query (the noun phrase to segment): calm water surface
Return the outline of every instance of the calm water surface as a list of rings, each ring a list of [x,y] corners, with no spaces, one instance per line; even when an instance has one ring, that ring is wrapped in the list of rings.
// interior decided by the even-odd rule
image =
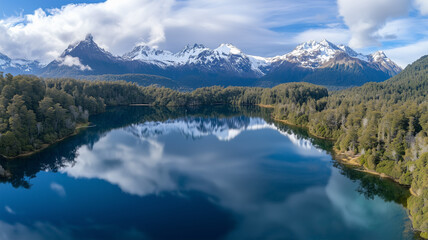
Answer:
[[[388,181],[347,168],[335,163],[329,153],[331,143],[310,138],[304,131],[270,122],[268,110],[215,108],[193,109],[162,109],[137,107],[110,109],[107,113],[93,117],[91,121],[95,126],[48,149],[31,157],[13,161],[0,160],[0,165],[14,175],[9,179],[2,179],[0,185],[0,240],[79,239],[415,239],[403,204],[408,196],[408,191]]]

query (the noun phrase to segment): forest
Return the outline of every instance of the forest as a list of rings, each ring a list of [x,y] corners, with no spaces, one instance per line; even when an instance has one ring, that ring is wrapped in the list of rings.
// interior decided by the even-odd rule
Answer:
[[[330,93],[328,97],[308,101],[301,103],[294,102],[275,104],[274,118],[284,120],[292,124],[307,127],[312,134],[319,137],[334,140],[336,149],[351,156],[358,156],[359,164],[367,169],[390,176],[401,184],[410,185],[413,196],[409,198],[408,205],[413,221],[413,227],[422,232],[421,236],[428,239],[428,98],[428,56],[425,56],[405,69],[402,73],[384,82],[378,83],[369,83],[362,86]]]
[[[161,88],[153,86],[145,87],[123,81],[84,81],[72,79],[44,79],[33,76],[23,75],[13,76],[7,73],[6,77],[0,74],[0,154],[6,157],[13,157],[32,152],[73,134],[78,129],[88,123],[90,115],[104,112],[106,107],[117,106],[127,106],[131,104],[146,104],[158,106],[186,106],[209,105],[253,105],[261,103],[268,104],[304,103],[310,99],[316,100],[329,95],[325,88],[309,84],[301,83],[284,84],[271,89],[240,87],[211,87],[201,88],[191,92],[180,92],[166,88]]]
[[[233,105],[268,105],[274,108],[273,117],[308,129],[311,134],[323,138],[333,140],[337,150],[352,156],[358,156],[359,164],[367,169],[390,176],[400,183],[411,186],[412,196],[407,200],[414,228],[422,232],[420,236],[428,238],[428,98],[428,55],[406,68],[403,72],[389,80],[379,83],[369,83],[362,86],[329,93],[326,88],[307,83],[289,83],[270,88],[230,87],[225,88],[217,86],[197,89],[191,92],[182,92],[154,86],[143,87],[136,84],[123,81],[89,81],[70,79],[45,79],[25,75],[13,76],[9,74],[0,77],[0,154],[6,157],[13,157],[40,149],[74,133],[88,122],[90,115],[104,112],[107,107],[134,104],[146,104],[160,106]]]

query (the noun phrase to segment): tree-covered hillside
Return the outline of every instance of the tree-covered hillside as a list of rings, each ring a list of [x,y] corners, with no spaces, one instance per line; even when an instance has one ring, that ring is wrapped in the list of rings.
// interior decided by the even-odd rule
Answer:
[[[275,106],[275,117],[286,120],[294,124],[306,126],[314,135],[335,140],[337,149],[350,155],[359,155],[360,164],[371,170],[396,178],[400,183],[410,185],[414,196],[409,199],[408,204],[413,220],[414,228],[423,232],[423,237],[428,237],[428,146],[428,55],[407,67],[404,71],[388,81],[380,83],[368,83],[363,86],[337,92],[325,98],[301,104],[302,103],[279,104]]]

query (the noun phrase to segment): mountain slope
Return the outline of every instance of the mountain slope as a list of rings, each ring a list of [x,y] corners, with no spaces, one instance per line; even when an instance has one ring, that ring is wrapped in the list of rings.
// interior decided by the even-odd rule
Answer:
[[[69,46],[61,55],[60,57],[47,65],[44,69],[42,75],[47,76],[65,76],[105,74],[110,73],[115,74],[119,74],[125,71],[129,71],[121,58],[115,56],[101,48],[93,41],[93,37],[89,34],[85,39],[85,40]]]
[[[345,87],[350,86],[360,86],[367,82],[381,82],[395,75],[401,71],[401,68],[388,58],[383,52],[379,52],[369,55],[365,55],[357,53],[349,47],[342,45],[337,46],[325,40],[320,42],[310,41],[298,46],[291,52],[282,56],[275,57],[271,59],[272,62],[271,69],[268,74],[260,80],[268,86],[277,84],[290,81],[303,81],[321,85]]]
[[[419,82],[419,83],[426,84],[428,85],[428,55],[425,55],[415,62],[405,68],[404,70],[394,77],[386,81],[386,83],[399,84],[397,85],[404,84],[415,84]]]
[[[402,70],[382,52],[366,55],[360,54],[346,46],[334,44],[325,40],[320,42],[310,41],[299,45],[291,52],[281,56],[269,58],[247,55],[231,44],[222,44],[213,50],[200,44],[188,45],[179,52],[174,53],[142,45],[135,47],[132,51],[121,56],[115,56],[99,47],[94,41],[92,36],[88,35],[85,40],[68,47],[59,58],[43,69],[42,75],[47,77],[116,74],[146,74],[162,76],[172,79],[179,85],[192,88],[215,85],[236,86],[273,86],[281,83],[301,81],[330,86],[358,86],[370,81],[384,81]]]
[[[0,71],[10,73],[15,75],[20,74],[38,74],[41,68],[40,62],[21,59],[12,59],[5,55],[1,53],[0,54]]]

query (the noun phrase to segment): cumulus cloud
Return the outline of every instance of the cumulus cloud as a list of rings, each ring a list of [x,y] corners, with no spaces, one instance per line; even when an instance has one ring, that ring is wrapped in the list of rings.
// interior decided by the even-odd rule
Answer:
[[[338,0],[338,5],[339,13],[343,18],[345,23],[350,29],[352,37],[350,41],[350,46],[358,48],[376,45],[380,44],[379,43],[377,31],[385,25],[388,20],[402,16],[408,13],[411,4],[411,0],[361,0],[357,1],[353,0]]]
[[[415,3],[416,5],[419,9],[422,14],[427,15],[428,15],[428,1],[424,0],[415,0]]]
[[[0,52],[14,58],[22,58],[40,61],[46,63],[58,58],[69,44],[82,40],[88,33],[92,33],[100,46],[116,55],[121,55],[129,51],[137,44],[145,44],[176,52],[187,44],[201,43],[214,49],[221,43],[232,43],[248,54],[264,56],[274,56],[286,53],[303,41],[327,39],[336,43],[348,43],[355,48],[370,47],[385,41],[406,41],[413,42],[422,38],[414,33],[415,28],[420,32],[426,25],[421,17],[407,16],[408,11],[412,4],[423,14],[428,14],[428,3],[424,0],[336,0],[233,0],[106,0],[105,2],[89,4],[71,4],[55,9],[38,9],[32,14],[14,16],[0,20]],[[87,66],[80,65],[77,59],[62,59],[63,63],[88,70]],[[410,24],[397,26],[395,21],[408,18],[421,20]],[[338,11],[343,20],[338,18]],[[420,33],[427,37],[428,33]]]
[[[71,43],[83,39],[87,33],[92,33],[103,47],[116,52],[121,52],[137,42],[145,42],[152,44],[164,40],[162,21],[166,17],[173,4],[173,0],[161,0],[157,1],[147,0],[107,0],[106,2],[94,4],[72,4],[64,6],[60,9],[43,10],[39,9],[32,14],[26,15],[20,18],[11,18],[0,21],[0,51],[15,57],[49,60],[56,58]]]
[[[282,49],[290,44],[289,37],[276,31],[275,28],[294,24],[311,23],[330,23],[335,17],[335,11],[334,2],[327,0],[302,0],[297,2],[293,0],[237,0],[233,1],[225,0],[212,1],[208,0],[106,0],[105,2],[90,4],[70,4],[58,9],[45,10],[39,9],[32,14],[0,20],[0,51],[15,58],[23,58],[36,59],[46,62],[57,58],[70,43],[84,39],[86,34],[92,33],[102,47],[114,54],[121,54],[131,50],[133,46],[139,43],[143,43],[153,46],[159,46],[168,50],[177,51],[188,43],[200,42],[214,48],[222,42],[229,42],[237,45],[244,50],[250,49],[252,54],[259,54]]]
[[[59,65],[63,66],[67,66],[72,67],[74,66],[79,68],[81,71],[89,70],[92,70],[90,66],[86,65],[83,65],[78,57],[73,57],[68,55],[63,58],[61,58],[58,60],[60,63]]]

